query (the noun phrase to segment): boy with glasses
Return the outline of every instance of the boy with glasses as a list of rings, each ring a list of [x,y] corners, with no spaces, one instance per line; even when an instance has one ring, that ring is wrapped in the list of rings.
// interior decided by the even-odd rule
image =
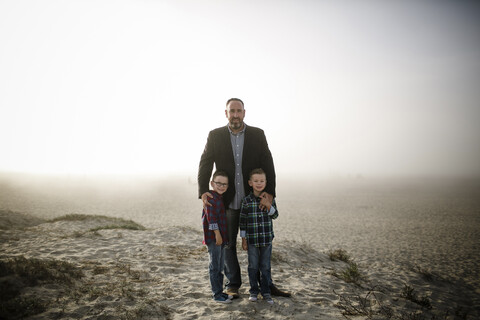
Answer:
[[[224,246],[227,240],[228,242],[227,231],[226,214],[222,196],[228,187],[228,175],[223,171],[216,171],[213,175],[211,183],[212,190],[210,192],[213,197],[209,202],[213,205],[204,207],[202,214],[202,218],[204,234],[203,244],[207,245],[209,256],[209,274],[213,298],[215,302],[222,303],[231,303],[233,296],[223,293],[223,275],[222,271],[224,267]]]

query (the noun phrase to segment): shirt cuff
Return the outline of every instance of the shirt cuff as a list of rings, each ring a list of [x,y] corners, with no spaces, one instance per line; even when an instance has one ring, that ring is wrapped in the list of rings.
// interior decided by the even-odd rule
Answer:
[[[218,224],[219,223],[211,223],[213,224],[209,224],[209,230],[217,230],[219,229]]]
[[[245,238],[246,236],[246,231],[244,230],[240,230],[240,236],[241,238]]]
[[[268,214],[269,216],[273,215],[276,211],[276,210],[273,205],[272,205]]]

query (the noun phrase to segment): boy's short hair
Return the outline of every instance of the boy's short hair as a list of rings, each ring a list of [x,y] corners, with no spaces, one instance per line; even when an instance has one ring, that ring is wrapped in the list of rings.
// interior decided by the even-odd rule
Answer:
[[[227,173],[225,171],[221,170],[216,170],[213,175],[212,177],[212,181],[218,176],[226,177],[227,179],[229,178]]]
[[[258,168],[254,169],[250,172],[249,177],[250,180],[254,174],[262,174],[266,176],[266,175],[265,171],[261,168]]]

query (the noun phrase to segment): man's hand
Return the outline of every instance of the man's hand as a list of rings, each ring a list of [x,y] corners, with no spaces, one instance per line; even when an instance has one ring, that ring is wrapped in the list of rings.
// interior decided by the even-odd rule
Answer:
[[[210,192],[206,192],[202,194],[201,198],[203,205],[204,208],[206,209],[207,206],[212,206],[212,204],[208,202],[208,198],[213,198],[213,196]]]
[[[261,200],[260,203],[259,207],[262,211],[263,210],[269,211],[274,197],[266,192],[262,192],[260,195]]]

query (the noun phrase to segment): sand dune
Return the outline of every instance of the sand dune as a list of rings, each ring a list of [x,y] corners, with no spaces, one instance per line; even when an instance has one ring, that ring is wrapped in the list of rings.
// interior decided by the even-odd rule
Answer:
[[[292,298],[276,297],[273,307],[260,300],[256,303],[248,302],[247,285],[241,288],[241,297],[229,305],[216,304],[211,300],[207,269],[209,256],[201,242],[202,236],[199,228],[173,226],[140,230],[124,229],[124,220],[97,216],[46,222],[40,219],[26,223],[19,213],[3,211],[0,222],[9,221],[9,227],[0,234],[2,303],[0,318],[59,319],[340,319],[344,318],[367,319],[429,319],[433,317],[451,319],[475,319],[480,317],[480,293],[463,283],[447,280],[429,271],[413,267],[409,270],[382,265],[381,260],[376,264],[358,264],[358,273],[354,273],[348,262],[331,260],[328,253],[314,247],[306,242],[282,240],[275,240],[272,262],[272,274],[277,285],[292,292]],[[45,278],[25,271],[26,266],[35,263],[55,270],[55,274]],[[248,282],[246,271],[248,257],[241,251],[240,255],[244,282]],[[27,281],[38,276],[38,281]],[[351,270],[349,279],[346,270]]]

